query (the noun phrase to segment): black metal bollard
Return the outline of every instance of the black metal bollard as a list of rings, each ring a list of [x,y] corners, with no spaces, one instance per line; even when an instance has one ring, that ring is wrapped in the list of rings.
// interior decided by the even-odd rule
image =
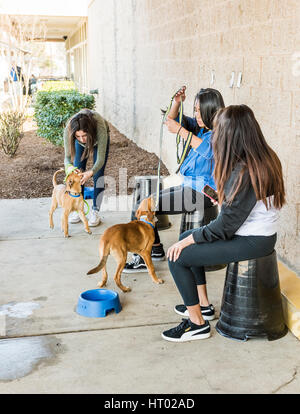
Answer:
[[[285,336],[288,330],[284,321],[277,262],[276,252],[275,250],[269,256],[228,264],[222,301],[220,317],[216,327],[217,332],[226,337],[244,341],[253,337],[266,337],[270,340],[275,340]]]

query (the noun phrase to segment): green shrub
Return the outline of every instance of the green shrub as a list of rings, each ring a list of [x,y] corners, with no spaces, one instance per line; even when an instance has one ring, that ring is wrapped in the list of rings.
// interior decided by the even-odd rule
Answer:
[[[95,108],[95,99],[93,95],[83,94],[80,93],[76,90],[62,90],[60,91],[39,91],[37,94],[35,106],[34,105],[35,113],[34,117],[37,123],[38,129],[37,131],[38,135],[45,138],[56,145],[63,145],[63,132],[68,119],[79,111],[84,108],[93,109]]]
[[[12,111],[7,111],[0,114],[0,145],[4,153],[12,158],[14,156],[18,148],[20,142],[23,136],[23,124],[25,120],[24,114],[20,112],[11,110]]]
[[[51,91],[70,90],[75,90],[75,83],[72,81],[45,81],[42,86],[41,91]]]

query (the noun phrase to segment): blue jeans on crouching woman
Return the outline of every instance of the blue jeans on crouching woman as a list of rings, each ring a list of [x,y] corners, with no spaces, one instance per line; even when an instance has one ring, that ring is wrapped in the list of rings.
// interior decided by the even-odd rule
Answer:
[[[106,151],[104,164],[101,168],[97,173],[93,175],[94,186],[93,205],[93,209],[99,211],[102,203],[104,188],[104,172],[107,161],[109,150],[109,140],[107,143],[107,147]],[[82,155],[84,151],[84,147],[75,139],[75,151],[74,166],[85,171],[87,163],[87,159],[81,160]],[[97,157],[97,146],[95,146],[93,153],[93,161],[95,165]],[[84,197],[84,186],[82,186],[82,192]]]

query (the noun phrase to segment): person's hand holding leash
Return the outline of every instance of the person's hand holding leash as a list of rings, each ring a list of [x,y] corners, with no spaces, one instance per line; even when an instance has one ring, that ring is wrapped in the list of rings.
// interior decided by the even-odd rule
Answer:
[[[181,99],[183,103],[186,98],[185,91],[186,90],[186,86],[182,86],[182,88],[178,91],[177,92],[174,97],[175,102],[180,103],[181,101]]]
[[[169,132],[176,134],[178,134],[179,132],[180,137],[185,141],[188,139],[189,135],[189,131],[185,129],[182,125],[173,119],[169,117],[168,116],[165,122]],[[191,142],[191,146],[195,148],[197,148],[200,144],[202,140],[201,139],[197,137],[198,138],[192,140]]]
[[[178,134],[177,133],[181,126],[180,123],[179,123],[173,119],[169,117],[168,116],[165,122],[165,123],[167,127],[169,132]]]
[[[84,185],[86,181],[87,181],[93,176],[93,172],[94,171],[90,170],[83,173],[80,173],[81,181],[80,180],[81,185]]]
[[[192,235],[191,235],[176,243],[169,248],[167,252],[167,257],[170,261],[174,261],[175,262],[179,257],[183,249],[188,246],[195,243],[195,242]]]

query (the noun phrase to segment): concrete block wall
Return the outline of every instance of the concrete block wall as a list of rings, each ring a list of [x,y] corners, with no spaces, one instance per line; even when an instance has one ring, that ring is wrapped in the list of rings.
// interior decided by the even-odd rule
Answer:
[[[184,83],[187,87],[187,98],[184,112],[191,115],[194,96],[201,87],[213,87],[221,91],[226,105],[245,103],[253,109],[269,144],[278,154],[282,163],[287,193],[287,205],[282,209],[277,250],[279,257],[300,275],[300,187],[299,170],[300,148],[300,0],[164,0],[92,0],[89,6],[89,31],[88,35],[89,55],[89,77],[91,89],[99,88],[98,110],[124,134],[148,151],[159,153],[160,108],[166,108],[173,93]],[[171,172],[176,169],[175,137],[165,131],[162,153],[163,159]],[[242,72],[242,85],[237,87],[238,72]],[[233,88],[229,87],[232,71],[235,75]],[[214,73],[214,84],[210,83]]]

